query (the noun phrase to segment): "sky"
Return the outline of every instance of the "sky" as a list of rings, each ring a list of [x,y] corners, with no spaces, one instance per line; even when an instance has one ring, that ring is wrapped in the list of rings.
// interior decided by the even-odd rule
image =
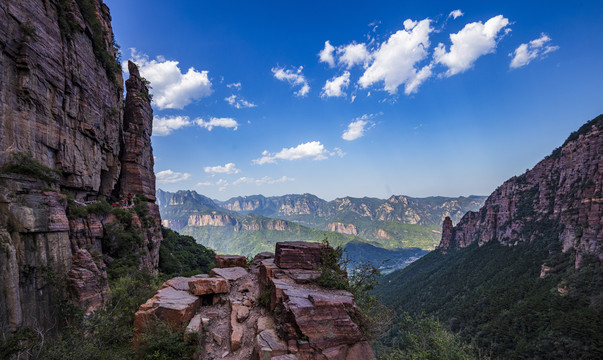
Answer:
[[[603,1],[344,1],[208,1],[104,0],[110,8],[115,39],[122,49],[121,61],[133,60],[139,65],[141,75],[151,82],[154,114],[152,141],[158,188],[168,191],[189,189],[221,201],[236,196],[259,194],[269,196],[308,192],[327,200],[345,196],[386,198],[401,194],[415,197],[488,195],[511,176],[522,174],[563,143],[568,134],[603,112]]]

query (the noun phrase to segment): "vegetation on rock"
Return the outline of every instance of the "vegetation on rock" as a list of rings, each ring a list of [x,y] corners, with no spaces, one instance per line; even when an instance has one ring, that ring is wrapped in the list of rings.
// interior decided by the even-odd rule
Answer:
[[[60,170],[50,168],[42,164],[38,161],[29,153],[16,152],[9,155],[7,162],[0,169],[0,173],[11,173],[23,175],[49,182],[57,182],[62,175]]]

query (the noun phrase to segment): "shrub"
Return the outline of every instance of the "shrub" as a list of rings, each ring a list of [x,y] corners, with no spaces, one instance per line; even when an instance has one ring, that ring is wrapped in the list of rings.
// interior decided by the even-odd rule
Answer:
[[[11,154],[7,162],[0,168],[0,172],[5,173],[13,173],[27,176],[49,182],[57,182],[63,174],[60,170],[50,168],[42,164],[35,159],[33,157],[30,153],[16,152]]]

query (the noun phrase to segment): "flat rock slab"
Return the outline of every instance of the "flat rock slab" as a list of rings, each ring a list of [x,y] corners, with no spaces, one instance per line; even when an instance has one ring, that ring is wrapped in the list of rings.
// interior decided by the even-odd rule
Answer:
[[[240,267],[231,267],[229,268],[215,268],[211,270],[210,275],[214,276],[218,276],[225,279],[229,281],[235,281],[247,275],[248,273],[244,268]]]
[[[202,318],[201,314],[198,314],[194,316],[193,317],[187,326],[185,330],[185,336],[195,334],[200,334],[202,333],[203,325]]]
[[[267,329],[258,334],[256,338],[255,351],[259,355],[259,359],[273,359],[277,356],[285,355],[288,351],[288,348],[285,342],[281,340],[273,329]]]
[[[292,354],[287,354],[283,355],[277,356],[271,358],[271,360],[298,360],[300,359],[296,356]]]
[[[216,255],[215,260],[215,264],[217,268],[242,267],[245,267],[247,260],[245,256],[235,255]]]
[[[296,242],[278,242],[276,245],[275,258],[274,263],[282,269],[305,269],[309,270],[317,268],[320,265],[322,256],[322,252],[325,245],[320,243],[302,242],[294,241]]]
[[[192,293],[195,295],[202,295],[213,294],[228,293],[230,290],[230,285],[228,281],[222,278],[218,277],[210,277],[206,278],[197,278],[188,282],[191,294]]]
[[[297,283],[302,284],[311,283],[315,281],[320,278],[321,272],[316,270],[296,269],[291,269],[284,272]]]

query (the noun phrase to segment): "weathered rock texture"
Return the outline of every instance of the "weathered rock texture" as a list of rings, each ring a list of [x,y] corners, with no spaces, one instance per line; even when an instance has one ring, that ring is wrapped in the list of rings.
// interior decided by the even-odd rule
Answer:
[[[580,265],[582,257],[588,253],[603,258],[603,115],[600,115],[572,134],[564,144],[530,170],[520,176],[511,178],[498,188],[488,198],[479,212],[468,212],[454,228],[449,218],[445,220],[439,248],[445,251],[454,248],[462,248],[476,242],[480,245],[490,241],[496,241],[509,246],[543,237],[560,240],[563,245],[563,251],[576,251],[576,268]]]
[[[147,91],[134,66],[130,64],[131,76],[127,83],[128,97],[124,108],[121,70],[105,60],[115,56],[109,10],[101,1],[94,1],[95,12],[84,14],[75,0],[52,1],[22,0],[0,1],[0,278],[0,331],[15,330],[23,326],[49,327],[56,321],[55,299],[46,280],[48,275],[67,280],[71,295],[75,301],[90,310],[99,306],[105,299],[108,289],[102,243],[107,227],[115,218],[111,215],[87,215],[66,217],[70,212],[64,191],[75,197],[71,205],[86,206],[110,196],[144,195],[148,198],[149,218],[144,221],[134,216],[144,240],[139,267],[156,272],[161,237],[158,208],[154,203],[153,157],[150,142],[152,114]],[[14,154],[29,154],[36,162],[59,173],[47,178],[21,175],[6,169]],[[102,31],[96,34],[91,22],[99,23]],[[104,60],[99,56],[102,52],[107,56]],[[70,24],[61,28],[58,23]]]
[[[197,359],[284,359],[317,360],[337,359],[346,360],[370,360],[375,358],[369,343],[365,340],[353,319],[358,312],[352,294],[346,291],[323,289],[314,282],[321,272],[307,269],[320,267],[321,259],[315,252],[324,247],[311,243],[295,242],[297,243],[277,243],[276,259],[269,253],[258,254],[248,270],[238,267],[212,269],[211,276],[199,275],[189,278],[175,278],[166,282],[154,296],[141,306],[135,317],[135,325],[138,335],[151,325],[151,315],[175,325],[186,326],[188,332],[202,332],[203,349]],[[200,284],[216,284],[218,276],[230,284],[230,291],[226,294],[204,292],[196,297],[190,292]],[[282,268],[277,265],[294,253],[304,261],[297,263],[307,268]],[[272,294],[268,310],[261,303],[260,292],[262,288]],[[294,262],[286,261],[290,266]]]

